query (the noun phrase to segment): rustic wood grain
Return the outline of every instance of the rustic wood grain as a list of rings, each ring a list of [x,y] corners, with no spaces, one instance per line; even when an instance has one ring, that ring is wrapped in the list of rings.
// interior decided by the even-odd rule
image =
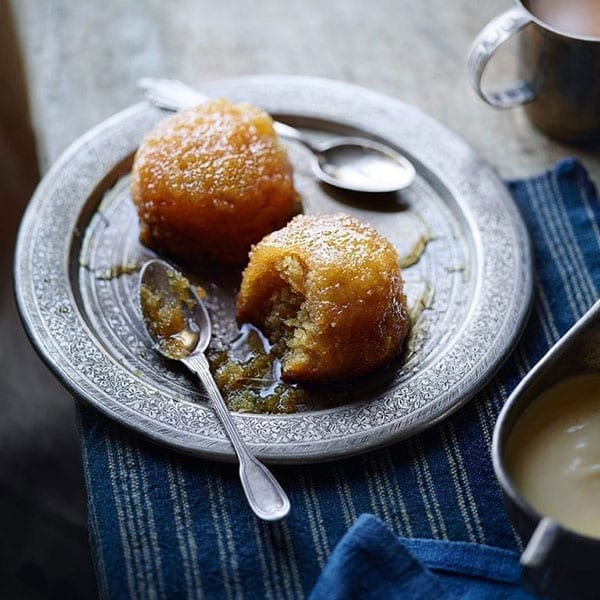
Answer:
[[[510,0],[442,2],[438,0],[375,0],[369,3],[356,0],[305,0],[301,3],[275,0],[148,0],[90,0],[81,4],[66,0],[13,0],[24,50],[36,132],[40,141],[40,156],[44,169],[76,137],[104,118],[139,99],[134,81],[144,75],[177,77],[193,84],[212,79],[258,73],[278,73],[311,75],[343,80],[384,92],[419,107],[465,137],[504,177],[525,176],[568,154],[579,156],[597,179],[600,174],[598,151],[573,148],[551,141],[530,126],[521,110],[497,111],[482,103],[468,86],[464,64],[473,37],[489,19],[511,5]],[[514,45],[511,41],[495,60],[489,78],[504,83],[512,79]]]

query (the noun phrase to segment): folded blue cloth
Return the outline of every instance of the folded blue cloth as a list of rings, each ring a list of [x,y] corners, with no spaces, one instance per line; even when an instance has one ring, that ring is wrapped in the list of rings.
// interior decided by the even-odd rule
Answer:
[[[531,600],[536,597],[524,589],[520,582],[519,553],[479,544],[434,540],[399,538],[389,530],[383,522],[372,515],[362,514],[337,545],[310,595],[309,600],[491,600]]]
[[[261,523],[249,511],[238,481],[237,467],[178,455],[140,438],[83,404],[80,411],[84,463],[87,481],[90,532],[101,597],[106,599],[151,598],[257,599],[262,600],[300,599],[308,597],[335,546],[362,513],[370,513],[384,520],[396,536],[458,542],[495,547],[517,553],[523,544],[508,521],[490,458],[491,435],[500,408],[516,384],[558,338],[593,304],[600,294],[600,207],[596,193],[582,165],[567,159],[545,174],[508,184],[531,233],[536,263],[535,298],[532,314],[522,340],[492,381],[466,406],[440,424],[415,437],[379,451],[326,464],[274,468],[275,473],[290,497],[293,509],[283,522]],[[389,551],[399,567],[413,570],[424,584],[441,573],[418,555],[413,545],[402,543],[415,562],[401,560],[406,554]]]

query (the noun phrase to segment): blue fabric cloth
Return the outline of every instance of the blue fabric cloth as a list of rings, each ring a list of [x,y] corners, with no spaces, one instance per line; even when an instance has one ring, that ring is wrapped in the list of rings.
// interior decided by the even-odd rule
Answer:
[[[558,338],[595,302],[600,284],[600,210],[597,195],[582,165],[569,159],[537,177],[508,183],[531,233],[536,261],[535,298],[532,314],[520,343],[495,377],[471,402],[440,424],[411,439],[379,451],[326,464],[273,468],[290,497],[293,509],[283,522],[261,523],[248,510],[238,480],[236,467],[182,456],[155,445],[135,435],[86,406],[81,406],[81,428],[88,493],[90,533],[101,596],[106,599],[145,598],[193,598],[300,599],[309,595],[338,542],[364,512],[372,514],[384,521],[395,536],[485,545],[517,553],[523,546],[507,518],[490,459],[491,436],[498,411],[516,384]],[[408,560],[402,564],[424,582],[432,577],[419,563]],[[418,558],[414,546],[405,544],[408,554]],[[393,565],[407,557],[400,551]]]
[[[372,515],[363,514],[336,547],[310,595],[309,600],[429,600],[433,598],[444,600],[531,600],[536,597],[523,588],[520,581],[519,553],[480,544],[434,540],[397,538],[383,522]]]

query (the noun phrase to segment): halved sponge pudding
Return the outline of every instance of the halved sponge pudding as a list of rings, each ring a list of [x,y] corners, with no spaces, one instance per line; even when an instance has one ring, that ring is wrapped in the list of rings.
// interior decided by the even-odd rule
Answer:
[[[268,235],[252,248],[248,265],[244,271],[237,301],[237,322],[249,322],[260,328],[281,354],[282,378],[287,382],[322,383],[341,381],[364,374],[392,359],[400,350],[410,328],[410,324],[397,252],[392,244],[371,226],[345,214],[327,215],[298,215],[283,228]]]

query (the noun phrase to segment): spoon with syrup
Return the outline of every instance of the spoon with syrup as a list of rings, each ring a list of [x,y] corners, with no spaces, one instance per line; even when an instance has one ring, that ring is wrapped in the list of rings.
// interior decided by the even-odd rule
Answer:
[[[276,120],[273,125],[278,136],[299,142],[311,151],[313,158],[311,165],[314,175],[320,180],[334,187],[354,192],[371,193],[389,193],[398,191],[409,186],[416,176],[415,168],[408,159],[389,146],[362,137],[339,137],[318,145],[314,143],[299,130]],[[139,87],[143,90],[147,99],[155,105],[163,109],[175,111],[198,105],[209,100],[206,96],[177,80],[154,78],[143,78],[138,81]]]
[[[149,260],[143,267],[140,274],[139,299],[143,317],[147,330],[155,345],[156,350],[168,359],[178,360],[199,377],[205,388],[238,458],[240,479],[248,502],[255,514],[263,520],[272,521],[286,517],[290,508],[290,502],[284,491],[269,470],[251,454],[235,425],[228,409],[210,371],[209,363],[204,353],[211,339],[211,322],[206,308],[193,287],[183,275],[162,260]]]

